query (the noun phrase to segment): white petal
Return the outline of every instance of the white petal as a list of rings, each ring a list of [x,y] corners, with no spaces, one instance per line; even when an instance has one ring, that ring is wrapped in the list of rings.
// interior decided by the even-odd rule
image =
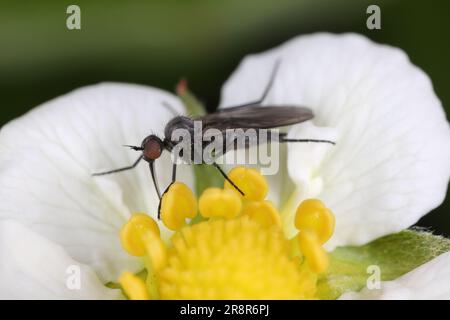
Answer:
[[[0,221],[0,299],[119,299],[123,298],[119,289],[110,289],[103,285],[91,268],[70,258],[64,249],[16,222],[10,221]]]
[[[223,88],[222,106],[229,106],[255,100],[261,95],[276,61],[282,61],[273,86],[264,104],[290,104],[307,106],[314,110],[315,116],[312,122],[316,130],[303,132],[313,135],[296,137],[327,139],[337,136],[337,145],[320,154],[316,162],[311,161],[310,152],[315,153],[319,146],[312,144],[290,144],[288,164],[292,180],[305,182],[297,187],[306,188],[311,184],[316,190],[299,190],[297,202],[302,200],[301,194],[314,194],[336,213],[337,222],[335,234],[328,244],[329,248],[339,245],[365,243],[378,237],[405,229],[443,201],[450,175],[450,129],[440,102],[433,91],[430,79],[419,69],[413,66],[403,51],[389,46],[376,44],[360,35],[350,34],[339,35],[325,34],[316,34],[296,38],[273,50],[245,58],[237,70]],[[307,176],[317,181],[304,181]]]
[[[140,153],[121,146],[125,144],[140,145],[143,138],[152,132],[162,135],[164,125],[173,115],[161,102],[167,102],[182,113],[179,101],[171,95],[159,90],[143,86],[123,84],[102,84],[83,88],[48,102],[3,127],[0,134],[0,218],[17,220],[56,243],[63,246],[73,258],[94,268],[104,282],[115,281],[123,270],[137,271],[142,265],[141,260],[127,255],[121,247],[118,235],[119,230],[133,211],[144,211],[155,216],[158,202],[147,165],[143,160],[135,170],[99,177],[92,177],[91,173],[127,166],[135,161]],[[170,155],[166,154],[157,163],[161,189],[170,181],[171,169]],[[190,171],[180,170],[179,179],[191,184]]]
[[[450,299],[450,252],[441,255],[416,269],[393,281],[381,282],[380,289],[371,289],[365,288],[359,292],[353,292],[342,295],[340,299],[364,300],[369,299],[394,300],[404,299],[415,300],[438,300],[436,299],[446,300]]]

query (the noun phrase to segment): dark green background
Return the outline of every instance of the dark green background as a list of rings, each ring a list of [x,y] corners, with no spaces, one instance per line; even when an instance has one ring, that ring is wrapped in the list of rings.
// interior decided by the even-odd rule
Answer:
[[[146,84],[171,90],[181,77],[187,77],[192,90],[213,110],[218,101],[221,85],[244,55],[273,47],[297,35],[318,31],[345,32],[350,31],[362,33],[377,41],[394,45],[404,49],[413,61],[430,75],[436,91],[448,113],[450,102],[450,47],[449,43],[450,23],[450,1],[400,1],[330,0],[326,1],[298,0],[172,0],[138,1],[48,0],[32,1],[16,0],[12,1],[0,1],[0,123],[4,124],[40,103],[78,87],[103,81],[120,81]],[[420,224],[450,236],[449,196],[440,208],[421,220]],[[66,8],[70,3],[81,6],[82,30],[70,31],[66,28]],[[366,29],[366,9],[369,4],[378,4],[382,11],[382,29],[373,31]]]

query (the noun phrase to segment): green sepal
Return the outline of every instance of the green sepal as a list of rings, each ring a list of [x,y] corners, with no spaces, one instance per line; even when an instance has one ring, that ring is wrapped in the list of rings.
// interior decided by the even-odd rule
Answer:
[[[367,244],[362,246],[349,246],[336,248],[330,255],[330,267],[326,274],[319,279],[318,284],[318,297],[322,299],[336,299],[342,294],[349,291],[358,291],[365,287],[369,276],[371,276],[367,269],[370,265],[375,265],[380,268],[380,272],[381,281],[393,280],[429,261],[437,256],[450,250],[450,240],[421,230],[406,230],[401,232],[382,237]]]
[[[197,117],[205,115],[207,113],[204,106],[196,96],[188,89],[186,80],[181,80],[178,84],[176,90],[178,96],[181,100],[185,108],[188,115],[191,116]]]

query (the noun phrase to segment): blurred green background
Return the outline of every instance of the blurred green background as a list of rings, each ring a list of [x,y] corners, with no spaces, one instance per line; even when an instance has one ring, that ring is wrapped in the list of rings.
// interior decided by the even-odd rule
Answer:
[[[376,41],[391,44],[405,50],[413,62],[429,74],[448,114],[450,102],[450,46],[449,42],[450,22],[450,1],[401,1],[329,0],[325,1],[297,0],[189,0],[111,1],[73,0],[8,1],[0,0],[0,90],[1,98],[0,121],[2,125],[40,103],[78,87],[103,81],[119,81],[146,84],[172,91],[180,77],[187,77],[192,90],[213,110],[218,101],[222,83],[246,54],[266,50],[298,35],[317,31],[346,32],[351,31],[364,34]],[[445,203],[418,223],[422,226],[429,227],[438,233],[450,236],[450,196]],[[366,7],[371,4],[379,4],[382,12],[382,30],[368,30],[366,26]],[[66,27],[66,9],[71,3],[81,6],[82,30],[69,31]]]

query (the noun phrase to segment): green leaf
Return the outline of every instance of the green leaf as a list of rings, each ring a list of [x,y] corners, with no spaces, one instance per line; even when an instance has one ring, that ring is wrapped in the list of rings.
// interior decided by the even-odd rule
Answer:
[[[382,281],[393,280],[425,263],[441,254],[450,250],[450,240],[443,237],[432,235],[431,233],[419,230],[406,230],[399,233],[393,234],[383,237],[363,246],[350,246],[337,248],[330,254],[331,262],[328,272],[318,280],[318,296],[322,299],[335,299],[345,292],[350,291],[359,291],[365,286],[368,278],[371,274],[367,273],[367,268],[372,265],[378,266],[381,272],[380,276]]]

